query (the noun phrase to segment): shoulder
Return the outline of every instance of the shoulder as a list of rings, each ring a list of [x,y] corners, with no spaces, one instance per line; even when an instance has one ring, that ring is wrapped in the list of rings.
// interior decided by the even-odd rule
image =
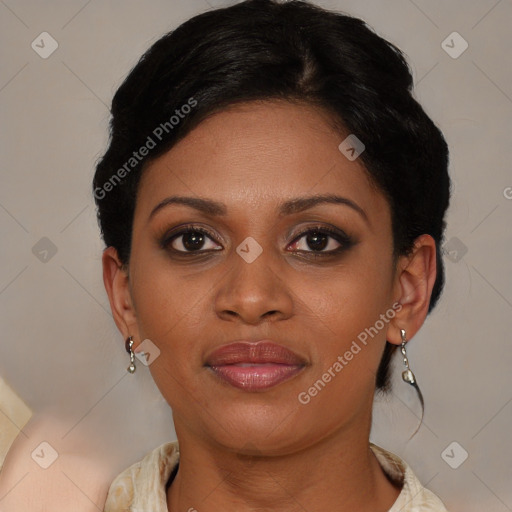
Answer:
[[[80,512],[98,510],[97,504],[103,504],[112,476],[110,459],[108,455],[96,449],[93,438],[77,430],[74,435],[65,439],[65,433],[69,431],[70,426],[67,418],[46,411],[42,413],[35,413],[12,443],[0,471],[0,510],[50,510],[54,512]],[[85,492],[88,499],[84,499]]]
[[[393,506],[388,512],[448,512],[444,504],[438,496],[423,486],[410,467],[405,461],[395,454],[370,442],[370,446],[386,474],[394,481],[402,484],[402,491]]]

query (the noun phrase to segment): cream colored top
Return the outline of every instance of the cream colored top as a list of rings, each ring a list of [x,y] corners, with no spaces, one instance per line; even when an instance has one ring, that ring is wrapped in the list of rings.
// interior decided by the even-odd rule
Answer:
[[[179,450],[178,441],[162,444],[149,453],[140,461],[130,466],[115,478],[110,487],[104,508],[104,512],[168,512],[166,497],[166,485],[172,472],[176,469],[179,461]],[[423,487],[409,466],[400,458],[394,454],[370,442],[372,449],[384,471],[394,481],[399,482],[402,486],[402,490],[396,501],[388,512],[448,512],[443,503],[435,494]]]

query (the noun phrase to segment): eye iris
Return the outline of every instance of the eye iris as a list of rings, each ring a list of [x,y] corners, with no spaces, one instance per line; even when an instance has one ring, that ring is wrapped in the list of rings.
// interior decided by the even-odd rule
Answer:
[[[202,231],[186,231],[181,234],[182,244],[187,252],[199,251],[203,246],[205,242],[205,237],[207,237]],[[305,235],[306,242],[310,249],[314,251],[323,251],[328,245],[328,239],[332,236],[327,233],[320,231],[310,231]]]
[[[204,242],[205,235],[203,233],[195,231],[191,231],[182,235],[182,241],[183,245],[186,249],[191,251],[199,249],[203,246]]]
[[[311,249],[318,250],[323,250],[328,244],[328,240],[329,236],[327,234],[314,231],[306,236],[306,240],[308,245]]]

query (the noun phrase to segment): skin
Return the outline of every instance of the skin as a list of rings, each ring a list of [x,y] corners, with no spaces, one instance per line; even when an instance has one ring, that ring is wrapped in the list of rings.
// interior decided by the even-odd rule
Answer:
[[[393,263],[390,207],[381,192],[370,184],[359,159],[350,162],[337,148],[346,135],[335,129],[327,113],[313,107],[280,101],[264,101],[237,105],[207,118],[173,148],[150,164],[140,183],[134,219],[132,253],[128,268],[123,268],[114,248],[107,248],[103,254],[104,280],[115,321],[124,338],[133,335],[135,346],[149,338],[161,352],[148,369],[172,409],[180,451],[180,467],[167,495],[168,510],[231,511],[388,511],[401,491],[389,481],[369,447],[375,376],[386,341],[400,345],[400,327],[412,338],[425,320],[436,272],[434,239],[426,234],[418,238],[412,254]],[[269,338],[292,349],[309,363],[297,376],[263,392],[247,392],[224,383],[204,366],[205,356],[212,349],[233,340]],[[298,401],[298,394],[308,390],[366,328],[374,324],[397,301],[403,307],[306,406]],[[221,248],[218,252],[177,256],[158,243],[174,227],[190,223],[206,228],[216,239],[206,237],[202,250]],[[321,225],[341,229],[357,242],[338,255],[314,259],[311,254],[338,248],[341,244],[331,237],[323,250],[309,243],[300,230]],[[331,193],[351,199],[364,210],[367,219],[347,205],[323,203],[304,211],[280,217],[276,208],[291,198]],[[207,198],[226,204],[225,216],[209,216],[185,205],[168,205],[148,220],[151,210],[171,194]],[[264,250],[252,264],[241,258],[235,249],[250,235]],[[182,236],[171,246],[185,252]]]
[[[55,512],[89,512],[98,510],[97,504],[102,503],[108,490],[108,483],[113,477],[111,469],[116,461],[107,459],[105,453],[99,453],[90,439],[95,437],[92,431],[85,435],[76,430],[70,436],[65,437],[70,428],[69,418],[63,418],[60,411],[45,411],[34,414],[29,422],[24,426],[10,447],[0,473],[0,511],[40,511],[45,510]],[[47,469],[42,469],[34,462],[42,451],[37,449],[33,458],[34,450],[44,441],[49,443],[59,456]],[[66,476],[72,475],[73,482],[80,482],[80,487],[75,486]]]

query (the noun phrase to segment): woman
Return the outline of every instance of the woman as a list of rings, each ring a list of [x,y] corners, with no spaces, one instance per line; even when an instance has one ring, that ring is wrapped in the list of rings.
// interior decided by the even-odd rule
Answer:
[[[446,511],[440,499],[423,487],[404,460],[369,442],[374,391],[388,391],[391,354],[402,348],[404,381],[418,388],[406,356],[406,342],[414,336],[438,300],[444,281],[440,250],[449,198],[448,149],[442,134],[411,95],[412,77],[401,51],[375,34],[360,20],[297,1],[251,0],[196,16],[153,44],[113,96],[110,146],[97,166],[93,187],[103,239],[107,247],[103,255],[104,280],[116,324],[125,339],[132,374],[136,369],[136,354],[148,366],[159,389],[171,407],[178,441],[164,444],[119,475],[111,485],[104,511],[296,511]]]

